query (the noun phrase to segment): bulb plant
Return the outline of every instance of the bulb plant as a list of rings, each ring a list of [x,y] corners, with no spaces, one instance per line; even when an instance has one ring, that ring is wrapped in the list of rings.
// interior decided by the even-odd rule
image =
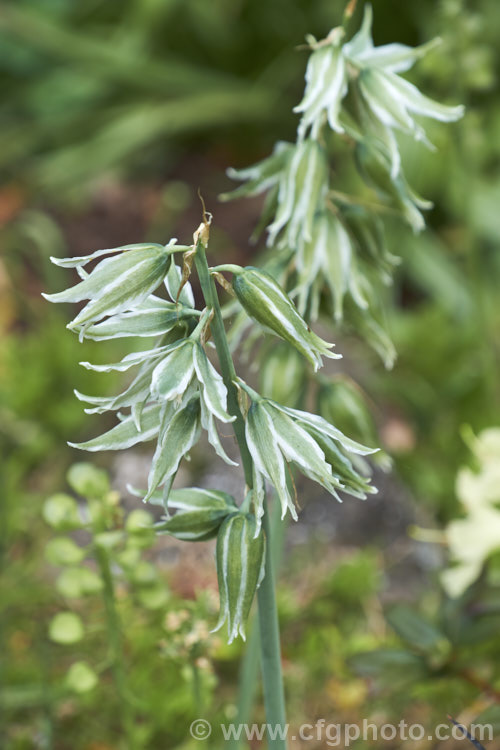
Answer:
[[[281,506],[281,518],[299,516],[292,468],[321,485],[337,501],[345,494],[364,499],[374,491],[367,457],[376,454],[374,429],[355,388],[318,376],[318,403],[329,417],[293,407],[256,390],[237,373],[232,355],[246,330],[250,342],[267,332],[289,345],[272,355],[284,358],[284,371],[302,374],[307,366],[318,372],[325,358],[339,358],[332,345],[310,330],[323,311],[337,324],[345,319],[378,350],[389,367],[395,354],[383,323],[381,287],[390,281],[396,260],[385,244],[382,216],[387,212],[399,216],[418,232],[424,225],[421,210],[430,206],[416,195],[405,179],[397,138],[399,132],[430,145],[416,115],[449,122],[461,116],[462,107],[448,107],[430,100],[401,76],[433,45],[413,49],[398,43],[375,48],[371,36],[372,11],[367,5],[361,29],[347,42],[345,26],[355,6],[350,2],[343,26],[334,29],[323,41],[307,38],[310,50],[304,98],[295,110],[300,114],[296,143],[278,143],[270,157],[248,169],[229,173],[245,183],[226,198],[266,193],[262,224],[267,225],[269,256],[264,268],[223,265],[210,266],[207,258],[211,216],[205,212],[191,244],[144,244],[119,247],[76,258],[53,259],[59,266],[76,268],[82,281],[65,291],[46,296],[51,302],[87,302],[68,327],[82,339],[142,338],[152,345],[107,365],[82,364],[93,370],[137,373],[118,397],[76,396],[88,405],[88,413],[117,412],[117,424],[103,435],[73,446],[88,451],[122,450],[143,442],[154,441],[155,449],[143,501],[162,502],[165,514],[155,530],[190,542],[216,537],[216,558],[221,612],[215,628],[226,627],[229,642],[244,634],[252,601],[257,593],[266,721],[273,726],[286,724],[271,549],[272,544],[266,493],[270,486]],[[228,465],[235,466],[221,440],[219,423],[232,424],[244,477],[239,498],[206,488],[171,489],[180,465],[205,432],[213,449]],[[333,135],[349,144],[364,187],[376,192],[374,202],[339,192],[333,185],[330,163]],[[344,411],[342,421],[354,425],[356,434],[346,434],[335,422],[336,410]],[[189,279],[196,273],[204,302],[197,307]],[[216,283],[236,298],[222,309]],[[269,738],[269,747],[285,748],[285,740]],[[208,356],[212,342],[218,357],[215,365]]]

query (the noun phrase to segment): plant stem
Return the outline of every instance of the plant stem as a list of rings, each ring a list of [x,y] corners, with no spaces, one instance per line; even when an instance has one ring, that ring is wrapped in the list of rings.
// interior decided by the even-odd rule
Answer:
[[[237,714],[235,722],[238,725],[250,723],[256,695],[258,677],[260,641],[259,628],[253,620],[241,665],[239,680],[239,693],[237,705]],[[271,515],[272,545],[271,553],[275,572],[279,570],[282,555],[287,519],[281,520],[281,507],[279,502],[275,502],[272,508]],[[229,746],[232,750],[236,750],[241,747],[240,739],[232,741]]]
[[[286,723],[285,704],[281,662],[280,636],[275,591],[273,551],[268,509],[265,501],[265,512],[262,520],[264,532],[266,536],[265,576],[258,591],[258,607],[260,631],[261,655],[264,695],[267,722],[271,725],[276,734],[279,726],[284,733]],[[286,750],[287,744],[286,739],[278,737],[274,739],[268,738],[268,747],[272,750]]]
[[[106,613],[106,619],[111,655],[114,683],[120,708],[125,736],[125,744],[127,748],[135,748],[134,731],[134,721],[128,704],[124,661],[123,657],[121,623],[117,609],[114,585],[108,553],[103,547],[95,545],[95,554],[100,574],[103,584],[103,597]]]
[[[266,541],[265,575],[258,591],[259,620],[264,696],[267,723],[275,730],[278,726],[285,727],[285,709],[278,619],[275,596],[272,551],[272,541],[267,504],[264,503],[265,512],[262,520]],[[251,489],[253,481],[253,463],[246,441],[244,419],[240,409],[237,389],[235,385],[236,373],[228,344],[216,287],[209,270],[204,243],[200,235],[196,243],[195,264],[206,305],[213,310],[214,316],[211,323],[211,329],[220,364],[222,377],[228,390],[228,410],[235,419],[233,426],[240,451],[246,482]],[[286,750],[287,744],[285,739],[274,739],[268,738],[268,746],[270,750]]]
[[[245,423],[239,406],[237,389],[235,385],[236,373],[228,344],[223,320],[215,283],[210,275],[204,244],[199,239],[196,249],[195,264],[206,305],[212,310],[214,315],[211,325],[211,329],[221,368],[221,373],[228,392],[228,412],[236,418],[233,425],[241,456],[244,470],[246,484],[252,488],[252,459],[247,446],[245,435]]]

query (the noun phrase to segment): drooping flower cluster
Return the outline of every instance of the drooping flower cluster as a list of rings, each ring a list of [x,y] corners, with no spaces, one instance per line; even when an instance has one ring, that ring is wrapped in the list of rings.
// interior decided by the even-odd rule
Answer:
[[[267,225],[267,245],[288,254],[288,263],[280,278],[297,298],[300,312],[312,321],[318,317],[322,298],[329,300],[331,312],[338,323],[344,316],[357,328],[359,319],[364,320],[361,333],[381,352],[387,367],[394,358],[393,349],[383,329],[383,286],[390,283],[396,259],[386,248],[382,223],[371,210],[365,210],[363,202],[332,189],[328,163],[328,152],[323,135],[327,128],[353,141],[356,168],[365,184],[373,190],[380,210],[399,215],[417,232],[424,228],[424,220],[421,211],[433,205],[414,194],[403,173],[397,135],[402,133],[431,147],[424,129],[415,116],[448,122],[462,117],[464,107],[443,105],[423,95],[417,87],[402,77],[436,42],[413,48],[398,43],[374,47],[371,33],[372,9],[367,4],[362,27],[349,42],[342,27],[336,28],[323,40],[308,39],[312,51],[307,66],[304,98],[294,110],[301,115],[296,143],[279,143],[271,156],[253,167],[241,170],[229,170],[229,176],[247,183],[222,198],[227,199],[267,192],[262,221]],[[344,298],[348,298],[347,310],[343,304]]]
[[[234,420],[227,412],[227,388],[205,353],[203,338],[210,316],[210,311],[200,312],[194,308],[194,298],[188,282],[181,287],[181,272],[174,260],[173,254],[190,249],[172,242],[167,245],[138,245],[101,251],[82,258],[55,260],[61,266],[78,268],[83,281],[66,291],[45,297],[54,302],[89,301],[68,327],[79,332],[80,336],[100,340],[133,336],[158,338],[152,348],[126,355],[120,362],[101,365],[82,363],[87,368],[103,372],[114,370],[122,372],[138,367],[137,374],[127,388],[118,396],[100,397],[89,396],[76,392],[77,397],[90,405],[88,413],[119,412],[120,423],[101,436],[74,446],[88,451],[119,450],[156,438],[157,445],[149,477],[147,500],[159,485],[164,484],[166,498],[181,459],[198,440],[202,428],[207,431],[209,442],[227,463],[234,464],[222,447],[214,419],[227,423]],[[88,276],[83,270],[84,265],[105,254],[113,256],[100,261]],[[151,294],[163,283],[172,301]],[[120,411],[128,408],[131,414],[123,415]]]
[[[377,492],[359,470],[366,470],[366,465],[358,458],[378,451],[348,438],[340,431],[321,417],[304,411],[285,407],[269,399],[262,397],[239,378],[238,384],[249,397],[251,402],[246,419],[246,439],[254,461],[257,519],[262,516],[262,491],[264,477],[271,482],[280,500],[283,518],[288,510],[293,518],[297,521],[297,513],[291,487],[291,476],[287,471],[287,464],[293,464],[303,474],[321,485],[336,499],[340,501],[339,490],[365,500],[368,493]],[[356,469],[353,462],[359,463]]]
[[[218,627],[227,622],[229,640],[245,633],[245,621],[264,570],[265,539],[261,527],[264,502],[264,479],[274,484],[284,514],[288,508],[296,520],[297,512],[287,484],[286,463],[290,462],[338,498],[338,490],[363,498],[372,490],[363,475],[365,466],[354,463],[355,454],[364,455],[373,451],[351,440],[321,418],[262,399],[240,380],[238,386],[249,392],[252,402],[245,420],[245,432],[253,466],[254,487],[245,489],[245,500],[239,507],[233,497],[219,491],[196,488],[170,490],[180,463],[198,441],[202,428],[207,432],[209,442],[226,462],[234,465],[220,442],[215,420],[228,424],[241,416],[240,412],[228,413],[228,387],[236,388],[230,377],[225,383],[207,356],[204,343],[212,332],[212,321],[218,307],[197,310],[186,270],[201,246],[198,238],[194,246],[180,247],[175,244],[127,246],[72,259],[56,260],[59,265],[77,268],[82,281],[64,292],[46,296],[51,302],[88,302],[68,327],[84,338],[106,341],[113,338],[134,337],[154,340],[151,348],[131,352],[118,362],[106,364],[80,363],[99,372],[138,370],[127,387],[119,395],[102,397],[76,393],[77,397],[88,404],[87,413],[118,412],[118,423],[103,435],[72,446],[89,451],[120,450],[151,440],[157,441],[145,492],[140,494],[145,501],[162,502],[168,516],[157,527],[158,533],[168,533],[180,539],[195,541],[217,537],[217,564],[221,601],[221,612]],[[270,275],[253,267],[219,266],[233,273],[232,287],[240,306],[266,329],[292,346],[317,369],[322,365],[322,357],[339,357],[330,352],[332,346],[318,337],[309,328],[285,292]],[[174,262],[177,251],[184,254],[183,270]],[[170,300],[153,294],[163,284]],[[89,274],[84,267],[93,261],[98,261]],[[208,283],[212,284],[209,267],[205,267]]]

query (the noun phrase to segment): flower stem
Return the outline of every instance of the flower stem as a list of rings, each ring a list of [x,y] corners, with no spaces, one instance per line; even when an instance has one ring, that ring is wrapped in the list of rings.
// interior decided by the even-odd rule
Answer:
[[[279,726],[285,728],[285,711],[278,618],[275,598],[271,535],[268,510],[266,504],[263,519],[263,528],[267,541],[266,548],[265,575],[258,591],[260,641],[266,715],[267,722],[274,730]],[[244,419],[240,409],[237,389],[235,384],[236,374],[228,343],[215,284],[211,276],[206,256],[206,247],[200,235],[196,243],[195,264],[206,306],[213,310],[213,318],[210,325],[221,368],[221,373],[228,392],[228,411],[235,419],[233,426],[240,452],[244,471],[246,484],[252,489],[253,477],[253,463],[246,441]],[[287,744],[285,739],[276,739],[269,737],[268,742],[269,750],[286,750]]]

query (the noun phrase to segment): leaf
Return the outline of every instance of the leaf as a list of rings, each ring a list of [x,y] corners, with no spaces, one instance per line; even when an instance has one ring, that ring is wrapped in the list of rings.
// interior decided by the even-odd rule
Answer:
[[[335,497],[339,499],[335,489],[343,486],[332,474],[330,466],[326,463],[324,453],[313,438],[299,425],[288,416],[269,406],[263,406],[269,417],[276,441],[284,455],[287,461],[295,463],[304,474],[322,485]]]
[[[426,676],[427,672],[424,660],[419,656],[407,651],[392,649],[382,649],[373,651],[356,654],[349,661],[353,669],[361,676],[376,678],[389,685],[411,683]]]
[[[408,71],[414,65],[416,61],[424,56],[432,49],[441,44],[441,39],[437,38],[414,48],[403,44],[395,43],[365,49],[356,56],[357,61],[362,61],[364,65],[371,67],[371,66],[380,67],[391,73],[400,73]]]
[[[232,642],[239,634],[245,641],[245,626],[256,590],[262,580],[264,569],[265,538],[263,534],[255,535],[256,523],[254,516],[236,513],[223,520],[217,536],[216,560],[220,599],[220,614],[218,622],[214,630],[219,630],[226,621],[228,629],[228,643]]]
[[[200,404],[201,404],[201,422],[202,426],[207,432],[209,441],[216,452],[228,465],[238,466],[236,462],[229,458],[222,445],[218,434],[213,415],[207,408],[205,402],[202,397]]]
[[[446,640],[446,636],[437,628],[409,607],[402,605],[398,605],[391,608],[385,615],[387,621],[400,637],[410,645],[422,651],[431,651],[439,647]]]
[[[58,530],[68,530],[81,527],[82,523],[78,511],[78,507],[74,498],[64,493],[57,493],[46,500],[43,507],[42,513],[45,521],[52,527]]]
[[[53,565],[60,566],[77,564],[82,561],[85,556],[85,550],[76,544],[72,539],[65,537],[57,537],[48,542],[45,549],[45,555],[48,561]]]
[[[71,612],[62,612],[54,616],[50,622],[49,627],[49,636],[52,641],[62,644],[72,644],[81,640],[84,635],[84,628],[81,618],[77,615]]]
[[[185,340],[183,339],[157,348],[131,353],[125,356],[120,362],[100,365],[92,364],[88,362],[80,362],[81,365],[87,369],[99,372],[105,372],[116,371],[123,372],[135,366],[142,364],[147,360],[156,359],[167,353],[172,351],[183,344]]]
[[[86,414],[101,413],[112,410],[116,410],[134,405],[139,403],[143,404],[149,398],[151,390],[151,381],[152,373],[156,365],[155,361],[151,362],[146,362],[128,388],[122,393],[116,396],[104,397],[94,397],[85,395],[75,390],[75,394],[79,400],[95,405],[93,409],[85,409]],[[134,418],[135,423],[139,426],[140,422]]]
[[[90,692],[92,690],[98,685],[98,677],[94,670],[84,661],[79,661],[72,664],[66,675],[65,682],[69,689],[79,694]]]
[[[369,455],[375,453],[378,449],[370,448],[348,438],[340,431],[321,417],[304,411],[285,407],[271,401],[274,406],[298,421],[311,426],[320,432],[331,437],[342,445],[348,451],[362,455]]]

